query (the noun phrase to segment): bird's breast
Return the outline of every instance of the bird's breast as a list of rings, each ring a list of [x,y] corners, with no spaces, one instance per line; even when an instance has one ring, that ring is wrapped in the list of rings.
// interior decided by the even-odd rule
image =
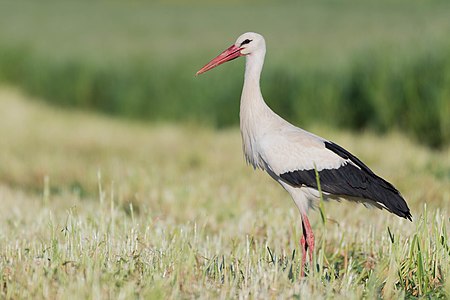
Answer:
[[[241,121],[241,133],[243,150],[245,159],[248,164],[252,165],[255,169],[259,168],[260,169],[265,170],[265,164],[261,156],[261,149],[260,145],[261,137],[264,133],[263,126],[254,126],[256,125],[249,126],[249,124]]]
[[[259,154],[257,148],[257,142],[254,136],[253,136],[246,131],[241,129],[241,133],[243,150],[245,159],[248,164],[252,165],[255,169],[257,168],[261,168],[261,165],[259,161],[260,159]]]

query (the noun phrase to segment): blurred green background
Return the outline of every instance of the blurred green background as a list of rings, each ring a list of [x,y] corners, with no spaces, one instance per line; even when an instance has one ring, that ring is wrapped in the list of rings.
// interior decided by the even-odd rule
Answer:
[[[437,148],[450,144],[450,3],[446,1],[368,1],[345,0],[341,1],[284,1],[272,2],[208,1],[130,2],[46,1],[2,1],[0,5],[0,82],[16,85],[28,93],[56,105],[100,112],[128,118],[156,122],[194,123],[220,128],[237,125],[240,93],[242,85],[244,60],[225,65],[198,78],[194,76],[196,71],[246,31],[257,31],[265,36],[268,50],[261,85],[267,102],[278,114],[300,126],[323,125],[356,130],[368,129],[380,132],[400,130],[421,143]]]

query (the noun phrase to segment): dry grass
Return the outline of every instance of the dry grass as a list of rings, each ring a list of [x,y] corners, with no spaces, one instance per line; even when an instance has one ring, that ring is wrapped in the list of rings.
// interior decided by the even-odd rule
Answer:
[[[353,134],[315,128],[315,132],[338,142],[359,156],[381,175],[394,183],[403,193],[411,207],[414,219],[411,223],[384,212],[348,203],[326,203],[325,208],[329,221],[324,227],[317,212],[310,213],[317,238],[317,270],[304,279],[299,278],[299,255],[300,221],[296,209],[286,193],[261,172],[253,172],[243,162],[238,130],[216,131],[196,127],[150,126],[137,123],[132,124],[80,112],[70,112],[47,107],[36,101],[28,101],[16,90],[3,87],[0,91],[0,242],[0,298],[93,298],[274,298],[301,297],[358,299],[362,297],[450,297],[449,237],[450,185],[450,149],[435,153],[418,146],[396,133],[381,137],[369,133]]]

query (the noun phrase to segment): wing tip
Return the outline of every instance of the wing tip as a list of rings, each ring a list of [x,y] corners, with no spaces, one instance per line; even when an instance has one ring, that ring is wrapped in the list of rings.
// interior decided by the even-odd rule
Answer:
[[[413,221],[412,216],[409,210],[404,214],[403,218],[404,218],[412,222]]]
[[[405,200],[397,190],[396,197],[391,198],[387,198],[390,200],[384,202],[384,204],[388,204],[384,207],[392,213],[398,216],[408,220],[412,222],[413,218],[409,208]],[[396,199],[393,202],[392,199]]]

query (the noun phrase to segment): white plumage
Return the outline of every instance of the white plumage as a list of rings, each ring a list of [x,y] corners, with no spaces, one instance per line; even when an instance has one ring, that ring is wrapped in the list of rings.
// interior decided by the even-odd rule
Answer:
[[[408,206],[398,191],[389,183],[375,174],[361,161],[343,148],[327,140],[294,126],[283,119],[271,110],[264,101],[260,88],[260,77],[266,51],[265,40],[260,34],[249,32],[240,36],[235,43],[198,71],[197,75],[205,72],[223,63],[241,56],[246,56],[245,78],[241,97],[240,112],[240,125],[244,153],[247,162],[255,168],[259,168],[266,171],[269,175],[283,186],[292,197],[302,216],[303,234],[301,241],[302,249],[302,275],[308,247],[310,250],[310,258],[312,264],[312,253],[314,249],[314,237],[306,214],[308,209],[319,199],[319,195],[315,173],[317,169],[324,196],[328,199],[344,198],[377,206],[405,218],[412,219]]]

